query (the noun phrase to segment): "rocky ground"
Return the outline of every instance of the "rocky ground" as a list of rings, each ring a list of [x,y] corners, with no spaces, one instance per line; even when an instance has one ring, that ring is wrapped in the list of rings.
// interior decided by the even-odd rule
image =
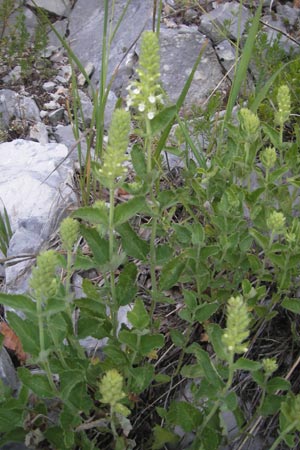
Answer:
[[[20,293],[26,290],[30,267],[40,249],[48,245],[60,221],[77,203],[78,198],[74,193],[72,182],[77,153],[71,118],[74,107],[72,97],[72,69],[65,50],[54,32],[50,30],[45,48],[41,49],[32,57],[33,48],[28,44],[21,52],[3,47],[0,50],[3,63],[0,68],[0,196],[9,214],[13,233],[6,257],[0,254],[0,275],[3,281],[3,288],[8,292]],[[196,107],[203,106],[211,94],[218,91],[225,102],[231,83],[235,52],[231,42],[243,37],[247,22],[254,14],[256,1],[245,1],[240,11],[239,3],[234,1],[184,1],[166,0],[164,4],[160,34],[161,54],[161,80],[171,102],[176,101],[193,66],[202,45],[208,40],[207,46],[196,73],[184,106],[186,114]],[[74,52],[82,63],[95,89],[99,84],[102,46],[100,28],[103,18],[103,0],[45,1],[39,0],[35,2],[47,11],[55,29],[65,37]],[[108,79],[113,79],[108,97],[105,119],[105,128],[109,126],[111,115],[118,98],[125,98],[127,86],[138,60],[140,34],[145,29],[152,29],[153,0],[132,0],[110,49]],[[262,20],[269,44],[280,34],[281,44],[287,53],[291,48],[298,52],[300,43],[300,5],[298,1],[290,2],[266,1]],[[2,31],[2,39],[14,30],[19,12],[24,12],[28,43],[32,40],[38,21],[38,14],[31,1],[20,1],[20,6],[10,17]],[[82,131],[90,126],[93,112],[91,93],[84,78],[77,69],[76,76],[84,119]],[[0,377],[15,388],[17,382],[12,364],[3,349],[0,358]],[[120,16],[124,2],[120,1],[116,3],[116,16]],[[240,26],[236,16],[241,13]],[[226,27],[226,34],[219,31]],[[84,135],[81,142],[84,151]]]

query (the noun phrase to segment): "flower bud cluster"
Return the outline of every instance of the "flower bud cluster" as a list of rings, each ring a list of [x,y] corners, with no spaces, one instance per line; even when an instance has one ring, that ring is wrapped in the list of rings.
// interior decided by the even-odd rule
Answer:
[[[162,89],[159,83],[160,75],[160,67],[159,44],[157,34],[151,31],[147,31],[142,34],[139,62],[139,67],[137,70],[138,80],[133,81],[128,87],[127,108],[133,107],[137,109],[138,113],[141,113],[150,120],[154,118],[158,110],[159,105],[164,104]]]
[[[110,406],[115,406],[119,401],[125,397],[125,394],[122,389],[123,383],[123,378],[121,374],[115,369],[110,369],[112,370],[107,371],[100,382],[99,389],[102,396],[101,401],[102,403],[106,403],[112,405]]]
[[[285,234],[285,238],[287,242],[293,249],[295,252],[299,248],[300,242],[300,222],[298,218],[294,218],[291,226],[286,230]]]
[[[266,376],[269,377],[278,369],[278,365],[275,359],[273,358],[264,358],[262,362],[263,369],[265,373]]]
[[[60,236],[62,243],[63,248],[67,251],[71,252],[73,248],[73,246],[77,240],[79,235],[79,222],[69,217],[65,219],[61,222],[60,229]]]
[[[114,111],[109,131],[108,142],[107,148],[104,154],[102,167],[99,170],[102,182],[110,188],[114,186],[116,178],[123,177],[127,174],[127,169],[123,165],[127,158],[126,153],[129,144],[130,122],[130,114],[124,110],[118,109]]]
[[[290,93],[289,89],[287,85],[282,85],[278,90],[277,98],[278,106],[278,110],[275,115],[275,121],[280,125],[282,125],[288,120],[291,113],[291,100]]]
[[[300,394],[296,395],[296,396],[291,393],[290,393],[287,399],[283,402],[281,406],[281,410],[284,415],[288,421],[289,425],[290,424],[294,423],[297,430],[300,431]]]
[[[57,254],[53,250],[49,250],[41,254],[37,257],[37,266],[33,269],[31,278],[29,284],[34,293],[35,297],[41,299],[46,299],[56,294],[58,287],[58,281],[56,275],[56,268],[59,263]]]
[[[236,354],[243,353],[247,351],[247,347],[244,341],[248,338],[249,334],[249,329],[250,319],[246,304],[241,296],[231,297],[228,302],[227,309],[227,326],[223,333],[222,340],[227,349],[230,354]]]
[[[260,154],[260,158],[261,162],[266,169],[271,169],[275,166],[277,157],[276,151],[274,147],[266,147]]]
[[[273,233],[280,234],[284,232],[285,230],[285,223],[286,219],[283,213],[281,212],[273,211],[269,216],[267,219],[267,226],[269,230]]]
[[[242,108],[239,113],[239,115],[241,127],[244,133],[244,136],[247,142],[251,143],[257,139],[259,135],[259,130],[260,122],[258,116],[248,109],[246,108]]]

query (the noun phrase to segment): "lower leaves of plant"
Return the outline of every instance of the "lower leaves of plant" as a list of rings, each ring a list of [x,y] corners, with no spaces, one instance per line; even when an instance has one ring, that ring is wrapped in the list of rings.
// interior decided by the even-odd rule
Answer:
[[[171,126],[186,95],[192,78],[186,83],[177,105],[169,105],[159,80],[158,38],[153,32],[143,34],[138,77],[129,87],[126,110],[117,108],[113,115],[107,147],[101,148],[101,159],[91,162],[89,169],[106,199],[96,200],[92,206],[83,206],[62,222],[60,232],[62,247],[60,251],[49,250],[38,256],[26,294],[14,295],[0,293],[0,303],[11,308],[6,317],[8,323],[0,327],[5,347],[15,351],[21,365],[17,371],[21,387],[14,393],[1,381],[0,386],[0,444],[15,440],[36,448],[89,449],[180,448],[181,437],[191,436],[188,450],[213,450],[225,445],[232,439],[226,418],[230,414],[236,422],[235,440],[246,441],[252,426],[260,420],[278,416],[278,433],[273,437],[272,450],[283,441],[292,448],[299,431],[299,396],[293,393],[292,385],[276,357],[252,358],[256,335],[265,324],[286,313],[292,318],[291,330],[298,339],[295,324],[299,312],[300,224],[298,215],[299,177],[299,129],[295,126],[295,138],[289,135],[294,123],[291,119],[293,108],[292,90],[286,84],[280,86],[272,106],[275,111],[269,123],[261,118],[260,108],[242,107],[235,121],[229,118],[251,55],[245,54],[229,98],[230,102],[223,123],[211,120],[220,101],[214,100],[209,104],[206,124],[211,133],[207,161],[193,134],[189,135],[189,124],[179,118],[180,130],[169,136]],[[168,177],[162,167],[161,150],[170,142],[185,163],[184,170]],[[258,400],[250,415],[240,400],[237,380],[246,378],[255,386]],[[81,295],[75,296],[72,276],[77,271],[91,271],[97,274],[98,284],[84,277]],[[11,232],[7,212],[0,219],[0,248],[5,255]],[[138,127],[139,144],[128,154],[131,113]],[[91,355],[84,350],[82,339],[98,338],[99,348]],[[258,12],[246,46],[247,53],[253,48],[258,22]],[[119,323],[119,313],[125,306],[127,310],[125,323]],[[121,190],[127,194],[121,203],[115,194]],[[182,385],[186,393],[180,397],[177,387]],[[77,244],[84,239],[86,252]],[[133,172],[127,169],[131,157]],[[191,159],[189,148],[199,165]]]

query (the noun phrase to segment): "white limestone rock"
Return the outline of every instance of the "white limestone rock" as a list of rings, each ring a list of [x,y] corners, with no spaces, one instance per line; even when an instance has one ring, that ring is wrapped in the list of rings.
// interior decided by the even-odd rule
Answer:
[[[16,140],[12,142],[0,144],[0,197],[3,201],[9,215],[13,232],[8,251],[8,256],[15,256],[23,254],[35,254],[46,244],[50,236],[57,228],[68,207],[75,202],[75,197],[70,186],[70,178],[72,171],[72,162],[68,159],[64,160],[68,153],[66,145],[54,143],[43,145],[35,142],[22,140]],[[18,264],[5,267],[6,287],[9,292],[25,292],[27,279],[21,275],[30,265],[30,260]]]

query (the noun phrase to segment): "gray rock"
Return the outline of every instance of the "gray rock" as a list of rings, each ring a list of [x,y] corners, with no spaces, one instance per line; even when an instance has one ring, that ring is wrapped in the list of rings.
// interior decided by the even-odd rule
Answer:
[[[8,353],[4,347],[3,346],[1,350],[0,348],[0,378],[3,382],[3,383],[11,388],[14,393],[18,390],[18,381],[15,369],[13,365],[10,357]]]
[[[73,130],[72,126],[70,125],[65,126],[59,125],[56,129],[54,133],[54,135],[58,143],[62,143],[63,144],[67,147],[69,152],[72,150],[72,152],[69,156],[69,158],[73,161],[78,160],[78,157],[76,141],[74,137]],[[81,149],[81,151],[85,156],[87,148],[85,139],[83,138],[80,143]]]
[[[225,3],[219,4],[215,10],[201,16],[201,23],[199,27],[200,32],[209,37],[215,43],[222,41],[227,38],[230,38],[235,40],[243,34],[247,22],[251,17],[250,10],[236,2]]]
[[[81,119],[83,119],[86,127],[90,127],[91,122],[93,114],[93,105],[91,100],[86,93],[81,90],[78,90],[81,106],[80,110],[78,110],[78,114]],[[82,112],[83,118],[81,115]]]
[[[163,85],[167,92],[171,101],[175,103],[179,96],[190,73],[201,48],[206,39],[193,27],[184,27],[178,30],[170,29],[162,27],[160,36],[161,52],[161,78]],[[188,109],[192,104],[196,105],[200,105],[203,101],[216,86],[223,77],[222,70],[212,46],[209,42],[195,73],[194,78],[187,96],[185,104]],[[222,89],[227,88],[227,83],[223,82]]]
[[[17,65],[3,78],[3,81],[6,83],[13,83],[19,80],[20,80],[22,71],[21,66]]]
[[[279,39],[280,45],[287,53],[292,49],[299,50],[299,46],[285,35],[278,30],[284,31],[282,32],[287,33],[286,25],[282,16],[278,16],[275,18],[271,15],[266,15],[262,17],[262,22],[266,24],[263,28],[263,31],[267,33],[268,41],[269,45],[273,45],[275,41]],[[269,25],[275,29],[271,28],[267,25]]]
[[[24,21],[26,28],[26,29],[30,36],[31,37],[34,35],[37,24],[38,23],[37,18],[33,11],[30,9],[22,6],[22,2],[21,0],[17,0],[15,3],[20,5],[20,7],[17,7],[14,12],[10,15],[5,28],[4,32],[4,36],[7,36],[14,31],[17,24],[17,20],[20,15],[24,15]]]
[[[72,75],[72,69],[71,65],[65,65],[61,67],[56,78],[58,81],[63,83],[64,84],[69,83],[71,79]]]
[[[78,0],[75,5],[69,17],[69,29],[70,33],[68,37],[72,49],[78,57],[83,65],[85,65],[90,62],[94,64],[95,70],[92,79],[95,85],[99,83],[100,76],[102,45],[102,36],[101,31],[103,26],[104,10],[104,0]],[[126,52],[139,36],[147,23],[151,28],[151,17],[153,5],[153,0],[132,0],[129,5],[121,25],[118,30],[112,43],[109,60],[108,71],[108,81],[114,70],[124,57]],[[113,23],[116,24],[117,20],[120,16],[124,7],[124,1],[118,0],[115,3],[115,18]]]
[[[26,3],[30,6],[35,7],[35,4],[39,7],[44,9],[59,16],[63,16],[66,17],[69,13],[71,9],[71,1],[69,0],[37,0],[33,3],[31,0],[27,0],[28,1]]]
[[[233,67],[236,57],[235,50],[233,46],[231,45],[229,41],[226,40],[221,42],[215,47],[215,50],[218,56],[220,62],[226,71],[231,70],[228,75],[232,81],[234,74],[234,67]]]
[[[283,4],[278,3],[276,8],[277,12],[281,17],[281,21],[282,19],[286,25],[287,20],[288,22],[291,27],[295,26],[300,17],[300,9],[294,8],[292,7],[287,4],[281,5]]]
[[[67,19],[63,19],[58,21],[53,24],[53,26],[56,30],[61,36],[61,37],[65,37],[67,30],[68,25],[68,21]],[[61,41],[60,41],[52,29],[48,34],[48,46],[56,48],[56,49],[62,47]]]
[[[51,112],[48,116],[49,120],[52,125],[57,125],[57,123],[64,119],[64,113],[65,111],[63,107],[60,108]]]
[[[33,123],[41,121],[39,110],[35,102],[32,98],[23,96],[18,94],[11,90],[7,89],[2,89],[0,92],[0,112],[1,110],[3,115],[2,119],[4,123],[8,124],[10,120],[14,117],[23,120],[33,122]]]
[[[90,78],[92,75],[95,69],[94,64],[90,62],[85,66],[84,70],[85,68],[86,75]],[[81,72],[78,76],[77,81],[79,86],[82,87],[87,83],[85,78],[83,74]]]
[[[44,145],[34,142],[21,140],[17,140],[12,142],[0,144],[0,169],[1,173],[0,188],[0,195],[8,212],[10,218],[13,234],[8,251],[8,256],[15,256],[25,254],[35,254],[49,238],[57,227],[61,219],[66,213],[67,208],[75,201],[73,193],[69,186],[72,163],[68,158],[64,161],[68,153],[66,146],[59,144],[48,144]],[[30,261],[25,261],[5,268],[6,282],[6,287],[9,292],[24,292],[26,285],[27,279],[22,277],[25,270],[30,267]]]
[[[47,81],[49,82],[45,82],[42,86],[42,87],[46,92],[50,92],[51,91],[56,87],[56,83],[55,83],[52,81]]]
[[[43,144],[47,144],[49,141],[48,137],[48,133],[47,128],[43,122],[37,122],[37,123],[30,127],[30,132],[29,136],[31,139],[36,140],[40,143]]]

